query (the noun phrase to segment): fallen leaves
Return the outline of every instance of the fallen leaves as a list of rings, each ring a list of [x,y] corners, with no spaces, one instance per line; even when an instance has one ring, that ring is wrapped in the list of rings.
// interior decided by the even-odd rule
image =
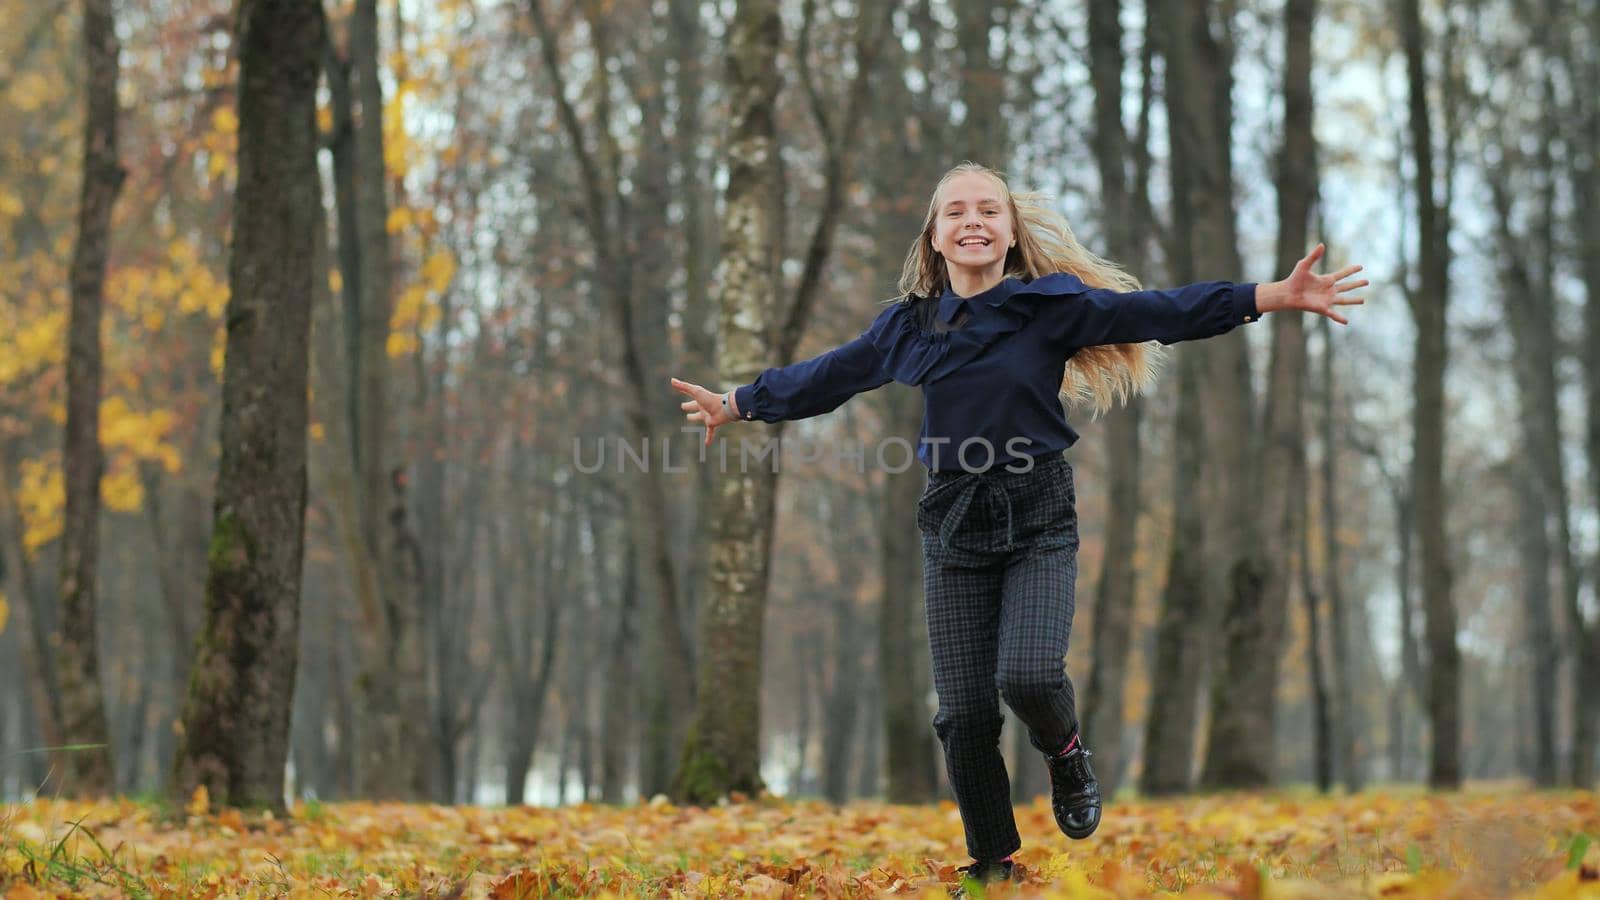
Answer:
[[[176,815],[125,800],[99,804],[44,800],[0,810],[0,899],[49,896],[256,897],[469,897],[502,900],[559,896],[756,897],[947,896],[966,857],[959,818],[948,802],[922,808],[858,802],[842,808],[766,798],[700,810],[656,801],[631,807],[487,808],[355,803],[301,805],[289,821],[230,810],[209,814],[209,799],[198,791]],[[1196,897],[1285,898],[1480,896],[1600,897],[1600,816],[1592,795],[1483,793],[1444,795],[1371,793],[1352,798],[1317,798],[1282,794],[1224,795],[1112,804],[1096,837],[1073,843],[1059,833],[1043,800],[1016,808],[1027,882],[992,887],[987,894],[1106,899],[1178,891]]]

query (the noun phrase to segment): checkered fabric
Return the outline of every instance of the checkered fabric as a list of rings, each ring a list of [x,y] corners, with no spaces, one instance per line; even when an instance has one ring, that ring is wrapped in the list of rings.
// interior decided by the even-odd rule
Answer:
[[[1002,722],[1001,697],[1028,728],[1031,743],[1043,753],[1059,752],[1077,730],[1073,687],[1064,670],[1073,615],[1078,541],[1072,469],[1062,455],[1038,458],[1032,471],[933,472],[918,506],[918,524],[923,536],[926,607],[938,711],[932,723],[944,750],[947,772],[963,820],[969,853],[976,859],[1001,859],[1021,847],[1011,807],[1008,775],[999,747]]]

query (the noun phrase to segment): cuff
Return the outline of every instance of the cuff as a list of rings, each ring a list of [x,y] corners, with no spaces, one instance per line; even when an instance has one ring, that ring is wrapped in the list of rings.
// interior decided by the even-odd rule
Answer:
[[[1230,317],[1230,324],[1235,325],[1251,323],[1259,319],[1261,315],[1256,305],[1256,283],[1241,283],[1233,286],[1230,290],[1229,297],[1233,312]]]
[[[755,385],[751,384],[738,387],[734,392],[734,402],[738,409],[739,418],[745,421],[751,421],[755,419]]]

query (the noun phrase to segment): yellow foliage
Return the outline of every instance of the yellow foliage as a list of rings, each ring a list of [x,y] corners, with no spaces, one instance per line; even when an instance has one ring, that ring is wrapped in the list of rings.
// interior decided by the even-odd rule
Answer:
[[[26,113],[34,112],[52,100],[56,92],[52,90],[51,79],[41,72],[36,70],[22,72],[13,81],[9,92],[10,102],[19,112]]]
[[[330,268],[328,275],[328,282],[330,291],[335,294],[342,292],[343,285],[342,274],[337,268]]]
[[[411,224],[412,216],[411,211],[408,207],[398,206],[390,210],[386,224],[387,231],[391,234],[397,234],[406,229]]]
[[[208,793],[197,790],[184,805],[188,823],[176,828],[160,809],[125,800],[88,802],[39,800],[19,807],[8,832],[15,851],[60,862],[37,870],[45,894],[71,891],[64,879],[106,846],[127,848],[118,885],[127,893],[172,896],[263,896],[263,883],[291,896],[466,895],[481,897],[583,896],[790,897],[948,896],[967,857],[961,823],[951,804],[915,806],[856,801],[844,806],[762,797],[699,809],[660,804],[514,808],[354,803],[299,806],[289,819],[213,808]],[[992,886],[989,895],[1075,898],[1183,896],[1320,900],[1337,897],[1529,896],[1555,898],[1596,896],[1600,875],[1588,861],[1568,861],[1572,835],[1600,831],[1600,815],[1589,793],[1473,792],[1397,797],[1370,791],[1355,797],[1309,798],[1279,794],[1222,795],[1114,803],[1092,840],[1072,843],[1059,832],[1044,798],[1016,806],[1023,884]],[[0,895],[21,880],[0,854]],[[83,821],[95,822],[94,841],[70,831]]]
[[[209,154],[207,166],[208,177],[213,180],[217,180],[229,170],[231,160],[223,154],[214,151]]]
[[[208,814],[210,808],[209,793],[208,789],[204,784],[200,784],[195,789],[185,809],[188,814],[194,816],[204,816]]]
[[[111,396],[102,401],[100,413],[101,418],[100,431],[101,442],[108,452],[119,451],[134,459],[147,460],[162,459],[164,449],[169,448],[164,439],[172,432],[176,417],[168,410],[160,409],[145,413],[132,410],[125,399],[119,396]]]
[[[212,127],[224,135],[233,135],[237,133],[239,123],[235,109],[231,106],[225,105],[217,108],[212,114]]]
[[[419,345],[415,336],[409,332],[402,332],[396,331],[389,335],[386,344],[386,351],[389,357],[394,358],[402,357],[417,351]]]
[[[115,512],[135,512],[141,508],[144,496],[142,483],[133,469],[127,466],[115,467],[103,476],[100,486],[102,502],[107,510]]]
[[[0,384],[6,384],[21,376],[65,362],[65,337],[69,314],[65,308],[57,308],[21,322],[8,337],[0,332]]]
[[[456,270],[456,261],[450,251],[441,249],[429,255],[422,267],[421,276],[428,291],[435,296],[442,294],[448,286]]]
[[[41,547],[58,537],[63,527],[64,489],[63,474],[57,459],[25,459],[20,466],[17,501],[24,525],[23,543],[25,551],[31,556]]]
[[[7,600],[3,591],[0,591],[0,634],[4,633],[6,628],[9,616],[9,605]]]

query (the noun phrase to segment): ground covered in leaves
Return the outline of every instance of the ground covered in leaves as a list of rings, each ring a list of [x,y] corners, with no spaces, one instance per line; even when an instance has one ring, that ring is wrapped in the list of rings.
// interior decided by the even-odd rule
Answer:
[[[770,800],[699,809],[657,803],[639,806],[495,809],[354,803],[298,806],[289,820],[229,813],[197,815],[203,801],[180,813],[130,801],[92,804],[42,801],[0,808],[0,898],[48,896],[538,897],[583,895],[666,896],[948,895],[966,858],[960,823],[953,805],[914,807],[861,803],[844,807]],[[1600,804],[1593,793],[1533,793],[1506,790],[1448,795],[1370,793],[1335,800],[1296,795],[1224,795],[1114,804],[1093,839],[1075,843],[1057,832],[1044,801],[1017,808],[1026,882],[992,887],[987,894],[1080,897],[1140,896],[1179,891],[1195,896],[1322,898],[1351,896],[1600,897]]]

